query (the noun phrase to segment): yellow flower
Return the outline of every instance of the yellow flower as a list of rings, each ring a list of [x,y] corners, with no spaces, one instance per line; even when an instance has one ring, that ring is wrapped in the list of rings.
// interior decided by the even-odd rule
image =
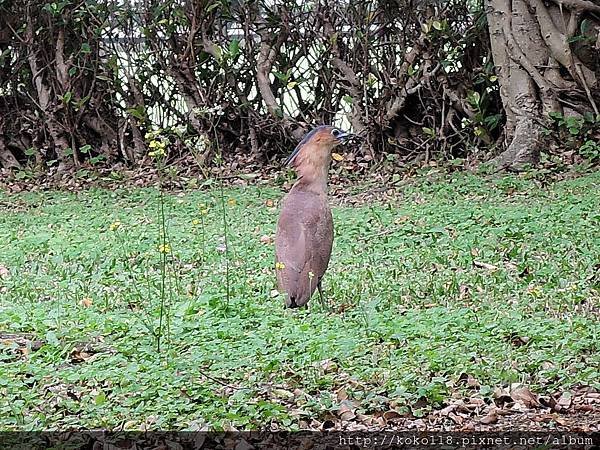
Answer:
[[[233,198],[229,198],[227,202],[230,207],[231,205],[231,207],[236,205],[236,200]]]
[[[202,222],[198,219],[193,219],[192,221],[192,225],[196,226],[200,224]]]
[[[109,227],[110,231],[114,231],[118,229],[121,225],[121,222],[117,220],[118,221],[113,222]]]
[[[276,270],[281,270],[285,269],[285,264],[282,262],[276,262],[275,266]]]
[[[209,208],[203,208],[205,209],[201,209],[200,212],[203,215],[207,215],[209,211]]]
[[[166,153],[164,148],[158,148],[157,150],[151,151],[147,154],[151,157],[155,157],[164,156],[166,155]]]
[[[311,271],[309,271],[308,274],[309,279],[312,280],[314,277],[314,273]]]
[[[171,248],[170,244],[161,244],[159,247],[159,252],[162,253],[169,253],[171,252]]]

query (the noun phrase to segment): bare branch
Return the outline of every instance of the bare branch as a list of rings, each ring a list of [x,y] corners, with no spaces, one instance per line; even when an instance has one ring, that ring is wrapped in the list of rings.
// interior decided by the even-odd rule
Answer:
[[[584,0],[551,0],[554,2],[562,6],[564,6],[581,11],[590,11],[600,13],[600,5],[595,4],[590,1]]]

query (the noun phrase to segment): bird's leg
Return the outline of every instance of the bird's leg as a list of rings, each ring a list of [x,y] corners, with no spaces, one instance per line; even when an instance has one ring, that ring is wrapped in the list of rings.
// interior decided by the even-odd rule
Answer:
[[[325,310],[329,312],[330,310],[330,308],[325,299],[323,295],[322,286],[321,280],[318,281],[317,287],[319,294],[320,298],[320,302],[322,306]]]

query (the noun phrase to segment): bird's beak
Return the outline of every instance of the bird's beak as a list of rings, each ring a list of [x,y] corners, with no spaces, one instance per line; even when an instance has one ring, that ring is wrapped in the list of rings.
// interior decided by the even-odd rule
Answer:
[[[356,135],[349,133],[345,132],[341,132],[335,137],[341,142],[339,143],[344,143],[348,141],[354,137]]]

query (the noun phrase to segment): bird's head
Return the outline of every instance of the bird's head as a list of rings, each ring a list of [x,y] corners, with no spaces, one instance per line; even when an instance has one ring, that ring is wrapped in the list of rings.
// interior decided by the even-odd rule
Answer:
[[[313,171],[321,169],[327,170],[331,159],[331,154],[334,147],[346,142],[354,136],[335,127],[327,125],[323,125],[315,128],[307,133],[291,154],[286,161],[286,165],[293,167],[304,176],[306,171]]]

